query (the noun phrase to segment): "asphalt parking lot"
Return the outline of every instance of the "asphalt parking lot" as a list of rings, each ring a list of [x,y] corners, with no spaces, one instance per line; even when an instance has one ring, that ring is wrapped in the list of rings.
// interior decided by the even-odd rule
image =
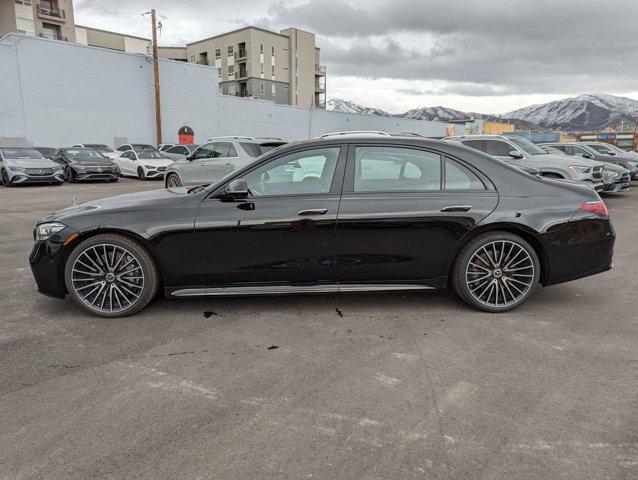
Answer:
[[[629,193],[606,199],[618,234],[614,270],[601,275],[541,290],[525,306],[508,314],[492,315],[474,311],[448,293],[389,293],[253,298],[157,300],[136,317],[102,320],[84,313],[68,299],[60,301],[36,293],[28,263],[34,221],[48,212],[71,204],[75,194],[81,200],[158,187],[161,183],[122,179],[119,183],[0,189],[0,368],[0,479],[100,478],[195,479],[324,479],[633,479],[638,477],[638,317],[635,301],[638,284],[638,185]]]

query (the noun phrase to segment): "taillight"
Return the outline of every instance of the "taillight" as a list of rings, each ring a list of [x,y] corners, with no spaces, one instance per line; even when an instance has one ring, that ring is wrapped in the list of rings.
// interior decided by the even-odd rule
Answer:
[[[585,203],[579,208],[582,210],[588,211],[600,214],[607,217],[609,216],[609,214],[605,204],[602,200],[600,201],[594,201]]]

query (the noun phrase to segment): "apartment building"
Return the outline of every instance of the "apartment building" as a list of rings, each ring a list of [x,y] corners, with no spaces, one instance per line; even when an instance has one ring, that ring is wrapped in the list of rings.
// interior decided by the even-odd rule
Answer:
[[[75,42],[75,27],[72,0],[1,0],[0,5],[0,36],[8,33],[15,32],[59,40]]]
[[[315,34],[294,28],[285,29],[278,33],[252,26],[186,44],[188,62],[214,66],[218,69],[220,94],[257,98],[273,101],[277,103],[313,108],[325,108],[325,68],[320,63],[320,50],[315,44]]]

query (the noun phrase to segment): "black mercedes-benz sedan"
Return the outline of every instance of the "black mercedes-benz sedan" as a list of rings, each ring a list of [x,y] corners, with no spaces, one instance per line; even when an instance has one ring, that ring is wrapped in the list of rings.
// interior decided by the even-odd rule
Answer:
[[[60,148],[51,156],[52,160],[60,164],[64,169],[64,177],[67,182],[72,183],[82,181],[87,181],[102,180],[112,182],[118,182],[120,175],[119,167],[110,159],[97,150],[92,148],[74,147],[69,148]]]
[[[534,177],[500,160],[457,143],[416,138],[357,136],[351,135],[293,143],[262,155],[256,161],[209,185],[155,190],[92,201],[68,207],[38,221],[34,230],[35,244],[29,260],[40,292],[62,299],[67,293],[82,307],[93,314],[112,317],[134,314],[150,302],[160,289],[169,297],[438,289],[450,286],[468,305],[490,312],[504,312],[525,303],[539,285],[547,286],[603,272],[611,268],[615,234],[604,203],[592,188]]]

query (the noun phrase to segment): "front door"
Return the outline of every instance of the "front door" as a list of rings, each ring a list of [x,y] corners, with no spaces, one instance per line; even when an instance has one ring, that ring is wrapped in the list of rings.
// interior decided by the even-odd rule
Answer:
[[[208,165],[208,162],[212,160],[214,143],[206,143],[197,148],[192,154],[189,160],[179,165],[179,174],[183,184],[188,185],[206,184],[208,182],[206,169]]]
[[[231,142],[216,142],[213,146],[212,158],[207,162],[206,171],[207,179],[209,183],[214,183],[229,173],[233,171],[234,167],[232,162],[238,155],[236,148]]]
[[[437,279],[445,275],[446,263],[461,238],[497,206],[498,195],[489,182],[467,165],[436,152],[412,147],[361,145],[350,148],[337,227],[336,262],[338,278],[345,288],[350,284],[384,283],[389,284],[430,284],[429,280]]]
[[[246,199],[227,200],[215,192],[199,205],[195,226],[195,240],[200,275],[208,288],[270,285],[283,286],[300,286],[306,284],[334,284],[334,265],[335,231],[345,159],[345,148],[338,146],[304,149],[268,160],[243,175],[251,191]],[[310,167],[318,176],[304,175]]]

